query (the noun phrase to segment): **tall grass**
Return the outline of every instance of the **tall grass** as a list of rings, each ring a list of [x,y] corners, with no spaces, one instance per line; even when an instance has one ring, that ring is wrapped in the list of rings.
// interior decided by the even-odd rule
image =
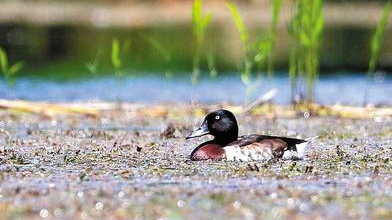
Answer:
[[[271,25],[269,32],[269,38],[268,57],[268,71],[269,85],[274,73],[274,55],[276,39],[277,26],[282,3],[283,0],[274,0],[273,4]]]
[[[215,78],[217,75],[218,74],[215,63],[216,63],[215,56],[212,52],[209,52],[207,55],[207,63],[210,75],[211,78]]]
[[[314,98],[314,84],[319,72],[319,50],[321,42],[321,36],[324,26],[324,20],[322,8],[323,8],[323,0],[293,0],[293,15],[288,30],[291,38],[291,42],[289,66],[289,73],[292,89],[292,101],[294,101],[295,96],[299,89],[301,82],[305,82],[306,92],[306,101],[309,103],[313,102]]]
[[[16,75],[24,66],[25,65],[23,61],[19,61],[12,65],[9,64],[9,61],[8,56],[6,52],[3,48],[0,47],[0,67],[2,74],[3,74],[8,85],[14,85],[16,81]]]
[[[172,55],[169,49],[167,49],[164,45],[164,44],[154,37],[150,36],[145,36],[145,38],[150,45],[160,54],[164,61],[166,67],[166,71],[165,75],[166,77],[170,77],[171,75],[170,69],[170,65],[169,65],[172,59]]]
[[[239,13],[237,7],[231,2],[230,2],[226,4],[227,7],[230,11],[234,20],[237,29],[240,34],[241,38],[243,52],[244,54],[244,58],[242,66],[241,77],[242,82],[246,85],[248,85],[251,81],[251,72],[253,64],[251,56],[251,47],[248,40],[249,36],[247,29],[244,23],[242,18]]]
[[[118,76],[122,76],[123,74],[123,68],[122,70],[123,65],[120,54],[120,44],[119,40],[115,38],[115,39],[112,40],[112,44],[111,59],[112,65],[115,70],[115,74]]]
[[[112,41],[111,60],[111,62],[115,72],[115,74],[117,77],[121,77],[123,76],[125,71],[124,59],[125,53],[128,51],[130,44],[129,40],[122,43],[116,38],[115,37]]]
[[[96,53],[95,57],[94,58],[91,62],[87,62],[85,65],[87,69],[91,74],[96,75],[98,74],[101,63],[102,57],[104,53],[104,51],[101,47]]]
[[[241,79],[244,84],[245,84],[246,88],[246,96],[245,103],[246,105],[250,96],[253,92],[254,90],[254,86],[252,86],[252,79],[251,81],[252,73],[252,68],[254,64],[252,54],[252,45],[249,41],[249,34],[241,16],[240,15],[238,10],[236,6],[231,2],[227,3],[226,2],[226,6],[230,11],[234,21],[237,29],[240,34],[241,38],[243,52],[244,56],[243,58],[243,62],[241,66]]]
[[[195,0],[193,4],[192,13],[193,34],[194,34],[196,46],[193,62],[192,83],[195,84],[197,83],[199,78],[200,72],[200,63],[202,51],[202,48],[204,44],[205,38],[206,29],[211,22],[212,18],[212,14],[208,12],[205,16],[202,11],[202,4],[201,0]]]
[[[374,74],[377,64],[378,59],[380,54],[381,48],[383,42],[385,30],[387,25],[388,19],[391,9],[391,3],[392,2],[388,1],[385,6],[383,12],[383,14],[380,20],[372,37],[370,45],[371,56],[369,61],[368,72],[368,77],[370,77]]]
[[[258,50],[256,55],[254,59],[257,64],[259,70],[262,72],[266,69],[268,73],[268,87],[270,87],[271,80],[274,74],[274,54],[276,41],[277,25],[279,20],[279,16],[281,9],[281,7],[283,0],[274,0],[272,7],[272,17],[270,27],[267,35],[258,41]]]
[[[269,82],[268,85],[270,84],[270,81],[273,75],[274,61],[274,55],[276,36],[276,30],[282,2],[284,0],[274,0],[273,7],[271,25],[269,30],[267,36],[263,36],[262,38],[252,42],[248,31],[240,15],[236,6],[232,3],[225,4],[231,13],[237,29],[240,34],[241,38],[242,46],[243,50],[244,58],[241,69],[241,78],[242,82],[246,85],[246,97],[245,104],[247,104],[247,101],[260,83],[260,76],[259,74],[256,81],[252,82],[252,68],[257,64],[258,68],[262,73],[267,66]]]
[[[391,10],[391,3],[392,2],[388,1],[385,6],[383,12],[383,14],[377,25],[376,29],[371,39],[370,44],[370,52],[371,54],[368,66],[367,79],[367,84],[365,89],[364,98],[364,105],[368,104],[367,103],[368,89],[368,85],[371,79],[374,75],[381,50],[381,47],[383,43],[385,30],[388,22],[388,18]]]

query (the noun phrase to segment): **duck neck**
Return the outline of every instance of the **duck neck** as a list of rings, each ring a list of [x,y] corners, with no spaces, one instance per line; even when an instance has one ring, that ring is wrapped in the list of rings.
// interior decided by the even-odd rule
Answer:
[[[232,142],[237,140],[238,138],[238,136],[237,135],[233,136],[235,135],[224,135],[222,136],[216,136],[213,140],[213,142],[221,146],[225,146]]]

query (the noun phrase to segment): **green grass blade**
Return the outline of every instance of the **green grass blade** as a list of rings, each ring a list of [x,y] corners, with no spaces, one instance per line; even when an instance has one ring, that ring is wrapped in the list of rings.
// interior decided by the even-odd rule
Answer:
[[[202,54],[203,44],[204,46],[205,33],[208,25],[211,23],[212,19],[212,14],[210,13],[206,14],[208,15],[203,15],[202,10],[202,4],[201,0],[194,0],[192,10],[192,20],[193,32],[195,39],[195,48],[193,62],[192,83],[193,84],[197,84],[200,73],[200,62]]]
[[[218,73],[215,66],[215,55],[214,57],[213,53],[208,53],[207,56],[207,62],[210,74],[210,77],[214,78],[216,77]]]
[[[226,2],[226,6],[230,11],[235,22],[237,29],[239,32],[241,36],[241,39],[244,45],[246,45],[248,40],[248,36],[246,28],[244,23],[240,15],[236,6],[231,2],[227,3]]]
[[[112,64],[115,69],[117,69],[121,68],[120,50],[120,43],[118,39],[113,39],[112,44],[112,49],[111,58]]]
[[[380,53],[381,47],[383,40],[385,31],[387,24],[388,19],[391,9],[391,3],[392,2],[388,1],[385,6],[383,12],[383,14],[376,28],[376,30],[371,40],[370,48],[371,52],[371,57],[369,63],[368,74],[369,76],[374,73]]]
[[[3,74],[6,74],[8,71],[8,58],[6,53],[4,49],[0,47],[0,63],[1,69]]]
[[[269,87],[274,72],[273,67],[274,69],[274,53],[276,38],[277,26],[282,3],[283,0],[274,0],[273,5],[272,18],[271,25],[269,33],[269,40],[268,49],[268,81],[269,79],[268,85]]]
[[[276,30],[277,25],[279,16],[281,9],[282,1],[284,0],[274,0],[273,5],[272,21],[271,24],[272,22],[271,28],[272,30]]]
[[[146,38],[149,44],[151,45],[158,51],[165,61],[165,62],[169,62],[171,60],[171,56],[170,52],[166,49],[162,43],[156,39],[150,36],[146,37]]]
[[[202,23],[202,27],[201,28],[203,32],[210,23],[211,23],[212,19],[212,13],[208,13],[204,18]]]
[[[131,46],[131,42],[130,39],[126,39],[123,43],[121,49],[120,48],[120,53],[124,54],[123,55],[127,53],[128,52],[129,52]]]
[[[8,72],[9,72],[10,75],[14,75],[20,71],[25,65],[26,64],[22,61],[20,61],[16,63],[10,67]]]
[[[85,64],[85,66],[89,71],[90,73],[94,74],[98,74],[98,70],[101,62],[102,57],[104,54],[104,50],[101,48],[99,48],[96,53],[94,60]]]
[[[289,73],[292,89],[292,98],[296,95],[294,92],[300,91],[302,86],[306,91],[306,99],[308,103],[313,102],[314,83],[317,78],[319,70],[319,62],[320,58],[319,50],[321,42],[321,34],[324,28],[323,0],[293,0],[292,18],[288,29],[291,39],[289,67]],[[304,85],[298,85],[304,83]]]
[[[193,28],[195,33],[199,34],[200,32],[200,28],[202,21],[202,13],[201,15],[202,5],[201,0],[195,0],[193,4],[192,10]]]
[[[89,72],[95,75],[98,73],[98,69],[97,66],[92,63],[88,63],[85,65]]]

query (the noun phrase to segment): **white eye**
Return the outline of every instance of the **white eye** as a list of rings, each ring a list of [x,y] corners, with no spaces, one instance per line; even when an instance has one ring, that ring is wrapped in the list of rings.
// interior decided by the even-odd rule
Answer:
[[[219,120],[220,118],[219,114],[218,116],[217,114],[215,117],[216,120]]]

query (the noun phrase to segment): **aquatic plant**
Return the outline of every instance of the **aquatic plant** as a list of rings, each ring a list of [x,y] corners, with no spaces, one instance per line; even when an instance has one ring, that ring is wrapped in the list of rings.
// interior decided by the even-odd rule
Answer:
[[[98,73],[99,68],[101,63],[102,55],[103,57],[104,52],[102,48],[99,48],[93,60],[92,61],[85,64],[86,67],[91,74],[97,75]]]
[[[291,83],[292,93],[292,100],[293,102],[298,89],[299,84],[303,81],[305,81],[306,93],[306,101],[309,103],[313,102],[314,88],[314,83],[318,75],[319,69],[319,50],[321,42],[321,36],[324,26],[324,20],[322,8],[323,8],[323,0],[293,0],[293,15],[288,29],[291,39],[289,66],[289,75]]]
[[[270,81],[273,75],[274,59],[274,54],[276,38],[276,33],[279,16],[281,9],[282,1],[284,0],[274,0],[273,4],[272,17],[270,29],[269,34],[269,39],[270,45],[268,53],[268,71],[269,81]]]
[[[112,41],[111,61],[113,67],[115,71],[116,76],[120,77],[123,76],[124,72],[124,61],[123,57],[124,55],[127,51],[129,49],[130,43],[129,41],[125,41],[125,42],[121,44],[119,40],[116,38],[115,37]]]
[[[229,9],[231,13],[235,23],[237,29],[240,34],[244,56],[243,65],[242,63],[241,79],[244,84],[247,85],[251,82],[251,72],[253,64],[253,62],[251,58],[251,45],[250,45],[248,40],[249,36],[247,29],[240,15],[236,6],[231,2],[227,3],[226,4],[227,8]]]
[[[16,75],[24,66],[25,65],[23,61],[19,61],[12,65],[9,65],[9,61],[8,56],[6,52],[3,48],[0,47],[0,67],[2,74],[3,74],[8,85],[14,85],[16,81],[15,80]]]
[[[268,71],[269,79],[271,79],[273,75],[273,64],[274,60],[273,55],[275,48],[276,30],[281,6],[282,0],[274,0],[273,5],[273,11],[272,15],[271,26],[267,36],[264,36],[260,39],[253,43],[250,39],[249,34],[245,25],[239,13],[237,8],[234,4],[230,2],[226,4],[227,7],[230,11],[234,20],[237,29],[241,36],[242,48],[243,48],[244,58],[242,66],[241,77],[242,82],[246,85],[246,97],[245,104],[247,104],[250,97],[254,92],[257,87],[260,83],[260,74],[258,75],[256,80],[252,82],[252,69],[256,63],[260,71],[263,72],[266,66],[268,66]]]
[[[364,103],[362,104],[366,105],[367,103],[368,89],[368,85],[375,72],[377,64],[381,50],[382,42],[383,44],[384,35],[388,20],[391,8],[391,3],[392,2],[388,1],[385,6],[383,12],[383,14],[377,25],[376,29],[371,39],[370,44],[370,52],[371,54],[368,66],[367,81],[367,83],[364,92]]]
[[[258,43],[258,49],[257,53],[255,57],[255,62],[258,64],[259,70],[263,71],[263,70],[267,64],[268,78],[268,87],[270,84],[270,82],[274,74],[274,54],[276,39],[277,26],[282,3],[283,0],[275,0],[273,1],[272,10],[272,17],[270,26],[267,37],[262,38]]]
[[[201,0],[195,0],[193,4],[192,11],[192,18],[193,32],[195,39],[195,43],[196,43],[195,47],[195,52],[193,62],[192,83],[195,84],[199,81],[198,80],[200,73],[200,62],[201,58],[202,48],[204,44],[205,36],[206,29],[211,22],[212,18],[212,13],[207,13],[205,16],[202,12],[202,4]]]
[[[115,70],[116,75],[120,76],[123,75],[122,68],[122,62],[120,58],[120,43],[118,39],[113,39],[112,43],[112,47],[111,60],[113,66]]]
[[[157,39],[151,36],[144,36],[144,37],[147,41],[162,57],[166,66],[167,70],[165,75],[168,76],[170,75],[169,65],[172,58],[171,52]]]
[[[370,77],[374,74],[381,49],[381,46],[383,42],[385,30],[387,25],[388,19],[391,9],[391,3],[392,2],[388,1],[385,6],[383,12],[383,14],[380,20],[372,37],[370,44],[371,58],[370,56],[368,71],[368,77]]]
[[[215,57],[213,53],[211,52],[207,54],[207,63],[210,75],[210,77],[214,78],[216,77],[218,73],[216,69],[215,62]]]
[[[389,0],[385,5],[383,13],[381,18],[377,25],[376,29],[371,39],[370,44],[370,55],[369,66],[367,76],[367,81],[365,89],[363,104],[366,105],[367,103],[368,89],[368,85],[375,72],[378,60],[381,50],[381,46],[384,40],[384,35],[385,31],[388,21],[389,14],[391,10],[391,3]]]
[[[249,35],[246,27],[239,13],[237,7],[231,2],[227,2],[226,6],[230,11],[236,27],[241,37],[242,47],[244,56],[243,57],[243,62],[241,66],[241,79],[244,84],[246,87],[246,94],[245,103],[246,105],[250,96],[253,92],[255,88],[254,83],[253,85],[251,80],[252,74],[252,68],[254,64],[252,56],[252,46],[253,46],[249,41]]]

